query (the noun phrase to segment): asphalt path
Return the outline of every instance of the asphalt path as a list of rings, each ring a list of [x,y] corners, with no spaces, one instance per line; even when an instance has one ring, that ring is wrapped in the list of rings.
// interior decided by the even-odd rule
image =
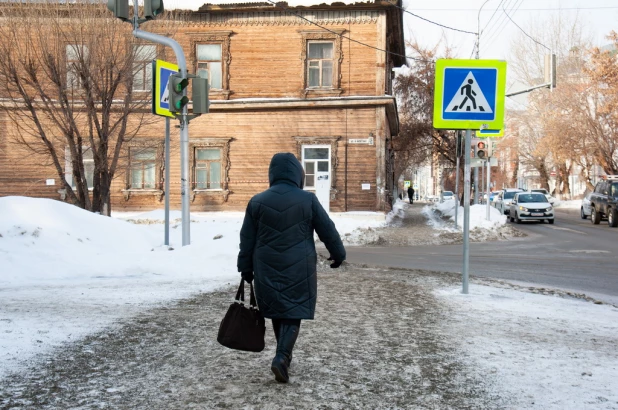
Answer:
[[[610,228],[605,220],[599,225],[593,225],[589,219],[581,220],[578,210],[557,210],[555,224],[530,222],[514,225],[528,236],[509,240],[477,243],[470,243],[469,273],[471,277],[478,276],[509,280],[513,282],[561,289],[583,293],[614,303],[618,303],[618,228]],[[463,245],[429,245],[402,247],[347,247],[347,260],[352,263],[361,263],[369,265],[421,269],[445,272],[461,273],[463,268]]]

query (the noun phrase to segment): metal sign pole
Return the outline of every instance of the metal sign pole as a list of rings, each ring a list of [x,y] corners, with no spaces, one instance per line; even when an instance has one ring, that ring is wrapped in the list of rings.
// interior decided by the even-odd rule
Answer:
[[[182,246],[190,245],[190,221],[189,200],[188,177],[189,172],[188,155],[188,143],[189,139],[188,132],[187,106],[185,104],[180,119],[180,138],[181,148],[180,152],[181,156],[181,189],[182,211]],[[174,51],[178,65],[182,78],[187,78],[187,66],[185,56],[182,48],[179,43],[172,39],[164,36],[140,30],[136,27],[132,33],[135,37],[168,46]],[[135,8],[137,11],[137,4]]]
[[[459,170],[460,166],[461,148],[462,140],[461,135],[461,131],[457,131],[456,145],[456,184],[455,195],[456,199],[455,216],[455,226],[458,230],[458,211],[460,199],[459,196]]]
[[[490,219],[490,186],[491,164],[491,158],[488,158],[487,164],[487,168],[486,189],[487,194],[486,209],[486,220],[489,221]]]
[[[462,284],[462,294],[468,294],[469,262],[469,231],[470,209],[470,192],[471,184],[470,180],[471,168],[470,160],[471,142],[471,129],[466,130],[465,145],[465,149],[464,153],[465,157],[464,186],[464,210],[463,233],[463,261]]]
[[[170,244],[169,239],[169,228],[170,194],[170,118],[166,116],[165,123],[166,127],[165,136],[165,200],[165,232],[164,243],[167,247]]]

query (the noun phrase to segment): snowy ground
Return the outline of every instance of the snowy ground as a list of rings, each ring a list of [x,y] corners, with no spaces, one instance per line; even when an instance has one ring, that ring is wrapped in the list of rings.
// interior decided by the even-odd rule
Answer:
[[[42,379],[64,373],[50,364],[76,357],[75,349],[98,351],[87,347],[95,340],[134,340],[121,336],[133,327],[147,334],[153,330],[139,320],[170,309],[187,314],[181,307],[199,305],[211,312],[208,320],[216,321],[228,305],[229,283],[236,283],[238,276],[235,267],[242,213],[192,213],[191,247],[180,247],[181,230],[178,212],[172,213],[172,251],[163,245],[163,212],[115,214],[112,219],[94,215],[58,202],[40,199],[0,197],[0,382],[0,408],[32,408],[32,397],[46,396]],[[395,390],[421,382],[418,401],[407,402],[417,408],[494,408],[617,409],[618,351],[618,309],[581,300],[539,295],[493,286],[486,280],[476,286],[472,280],[470,295],[461,295],[451,276],[407,270],[405,274],[415,285],[410,292],[432,301],[430,313],[413,303],[408,309],[425,313],[418,321],[432,323],[428,336],[444,350],[434,357],[427,352],[404,350],[410,355],[408,367],[396,367],[411,374]],[[399,202],[388,217],[375,213],[333,214],[333,218],[347,246],[364,244],[415,243],[405,232],[413,224],[419,243],[456,243],[461,236],[449,216],[454,212],[454,203],[412,206]],[[491,221],[485,221],[485,206],[471,207],[471,235],[474,240],[507,239],[518,234],[499,213],[491,212]],[[454,402],[446,394],[423,387],[423,364],[457,368],[456,375],[447,376],[446,371],[431,377],[446,377],[445,386],[464,389],[470,401]],[[371,277],[401,276],[401,271],[374,273],[350,265],[341,277],[325,274],[323,283],[333,288],[354,286],[354,279],[342,284],[340,280],[362,273],[365,286],[374,286]],[[149,407],[142,402],[129,404],[121,391],[114,393],[114,386],[109,392],[97,393],[96,406]],[[323,331],[334,336],[325,317],[307,325],[309,333],[341,355],[341,350],[328,344],[337,342],[318,337]],[[358,391],[371,390],[376,374],[363,382],[354,382],[336,365],[334,380],[353,384]],[[373,401],[362,393],[354,406],[353,395],[339,394],[340,408],[372,406]],[[220,366],[241,356],[233,352],[220,352],[209,338],[205,347],[221,361],[211,365]],[[409,330],[408,314],[398,308],[384,311],[393,323]],[[323,291],[322,305],[336,309],[341,293]],[[365,352],[370,355],[381,339],[403,347],[401,337],[379,335]],[[371,363],[377,374],[387,370],[368,356],[355,355],[353,364]],[[374,304],[402,303],[378,293],[372,300]],[[96,371],[86,374],[74,371],[73,383],[82,383],[76,377],[97,378]],[[162,399],[149,408],[163,408],[177,402]],[[392,407],[406,407],[406,395],[402,393]],[[354,315],[329,324],[336,327],[346,326]],[[473,382],[481,389],[475,392],[456,383]],[[253,405],[262,408],[282,408],[263,401]],[[234,401],[224,402],[234,407],[242,407],[242,395]],[[182,315],[173,322],[177,328],[188,319]],[[97,359],[112,364],[116,358],[103,355]],[[345,309],[357,306],[359,301],[347,301]],[[413,332],[405,340],[423,337]],[[193,325],[188,334],[201,330]],[[307,360],[321,352],[309,352]],[[168,326],[167,331],[173,334],[176,328]],[[258,380],[269,375],[256,373]],[[311,389],[322,388],[313,381]],[[156,357],[165,352],[149,352]],[[201,408],[221,407],[202,404]],[[35,385],[44,390],[36,393]]]

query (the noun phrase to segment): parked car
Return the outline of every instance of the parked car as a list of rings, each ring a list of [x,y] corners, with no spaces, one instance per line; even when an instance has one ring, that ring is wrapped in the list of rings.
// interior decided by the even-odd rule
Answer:
[[[509,206],[509,218],[511,222],[521,223],[521,221],[536,220],[541,222],[545,220],[550,224],[554,224],[554,215],[553,208],[545,195],[541,193],[525,192],[519,192],[514,194],[514,196]]]
[[[618,227],[618,175],[609,175],[604,177],[604,180],[598,182],[590,198],[591,216],[591,220],[593,224],[599,224],[602,218],[607,218],[608,224],[611,227]]]
[[[518,188],[517,188],[507,188],[500,190],[498,195],[494,201],[494,207],[504,214],[508,214],[510,204],[516,193],[524,191]]]
[[[590,196],[591,198],[592,192],[587,193],[582,200],[580,209],[580,213],[581,219],[587,219],[587,217],[591,215]]]
[[[550,194],[546,189],[542,188],[540,189],[531,189],[530,192],[534,192],[541,193],[545,195],[552,206],[553,206],[555,202],[555,198],[552,196]]]
[[[441,193],[440,202],[445,202],[443,201],[454,199],[454,193],[451,191],[444,191]]]
[[[499,191],[492,191],[489,196],[490,205],[491,203],[493,206],[493,203],[495,199],[499,193]]]

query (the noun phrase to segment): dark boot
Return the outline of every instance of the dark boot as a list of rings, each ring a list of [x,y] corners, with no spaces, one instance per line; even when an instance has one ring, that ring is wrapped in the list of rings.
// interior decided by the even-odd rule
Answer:
[[[279,344],[279,338],[280,334],[281,320],[283,319],[272,319],[272,323],[276,341],[277,343],[277,347]],[[291,352],[288,361],[288,367],[291,366],[292,358],[292,354]]]
[[[289,367],[293,349],[298,336],[300,325],[300,320],[282,320],[279,329],[279,333],[277,351],[271,365],[271,370],[275,375],[275,377],[278,382],[287,383],[289,380],[288,369]]]

